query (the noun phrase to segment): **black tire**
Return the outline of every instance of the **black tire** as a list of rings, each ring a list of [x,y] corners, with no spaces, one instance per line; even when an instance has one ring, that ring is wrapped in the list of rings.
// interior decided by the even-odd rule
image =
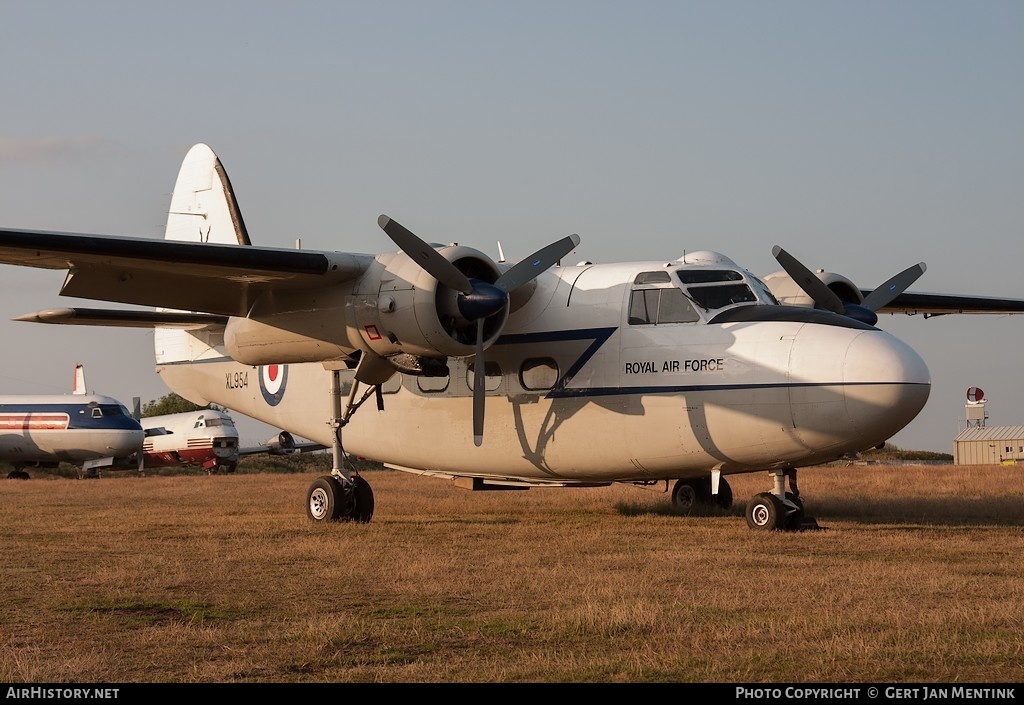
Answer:
[[[21,479],[26,480],[31,479],[27,471],[16,469],[9,472],[6,479]]]
[[[712,496],[713,500],[717,506],[724,510],[731,509],[733,502],[733,493],[730,485],[724,477],[720,477],[719,482],[719,489],[718,494]]]
[[[352,510],[351,519],[359,523],[367,523],[371,520],[374,510],[374,497],[372,489],[367,481],[360,476],[354,476],[351,491],[353,495],[354,505]]]
[[[801,528],[805,514],[803,500],[798,496],[790,492],[786,492],[786,500],[791,502],[797,506],[797,510],[789,514],[785,519],[785,529],[795,531]]]
[[[341,507],[344,501],[344,493],[340,482],[334,477],[330,475],[325,475],[316,479],[310,486],[307,492],[307,499],[306,506],[307,516],[310,520],[318,523],[338,520]]]
[[[710,485],[710,480],[700,479],[680,479],[676,481],[672,491],[672,504],[675,509],[683,513],[688,514],[701,507],[706,507],[711,502]]]
[[[367,523],[371,520],[374,510],[374,495],[368,482],[360,476],[353,477],[350,485],[332,475],[323,475],[313,482],[307,493],[307,517],[315,522],[334,521],[354,521],[360,523]]]
[[[786,520],[785,508],[781,500],[772,493],[761,493],[751,498],[746,507],[746,519],[749,528],[755,530],[773,531],[783,529]]]

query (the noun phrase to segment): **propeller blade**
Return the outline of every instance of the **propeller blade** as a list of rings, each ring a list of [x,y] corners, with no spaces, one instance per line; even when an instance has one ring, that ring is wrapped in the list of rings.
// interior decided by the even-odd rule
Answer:
[[[433,277],[446,286],[459,291],[467,295],[473,292],[473,288],[468,278],[433,248],[399,223],[382,214],[378,219],[378,224],[393,241],[411,258]]]
[[[474,442],[477,447],[482,446],[483,438],[485,389],[484,388],[485,382],[484,341],[484,319],[477,319],[477,332],[474,365],[473,410],[473,420]]]
[[[563,257],[573,250],[581,241],[577,234],[573,234],[546,246],[522,260],[499,277],[494,285],[508,293],[527,283],[555,264]]]
[[[777,245],[772,248],[772,253],[792,279],[811,297],[818,306],[836,313],[845,315],[846,309],[841,299],[808,269],[795,258],[783,249]]]
[[[916,281],[927,269],[925,263],[921,262],[906,269],[891,278],[870,293],[862,302],[862,306],[873,311],[877,311],[889,303]]]

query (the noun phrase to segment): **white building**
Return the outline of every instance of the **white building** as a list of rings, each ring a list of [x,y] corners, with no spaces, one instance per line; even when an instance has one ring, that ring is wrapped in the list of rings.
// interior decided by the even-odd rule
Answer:
[[[1024,425],[1004,426],[983,426],[969,426],[961,431],[954,439],[953,459],[954,465],[964,465],[1024,463]]]

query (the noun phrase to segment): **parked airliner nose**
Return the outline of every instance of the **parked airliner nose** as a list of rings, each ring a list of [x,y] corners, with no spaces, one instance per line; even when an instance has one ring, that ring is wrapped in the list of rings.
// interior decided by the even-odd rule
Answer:
[[[851,423],[861,437],[886,440],[911,422],[924,407],[930,392],[930,373],[923,359],[906,343],[882,331],[865,331],[851,341],[844,358],[843,377],[847,411]]]

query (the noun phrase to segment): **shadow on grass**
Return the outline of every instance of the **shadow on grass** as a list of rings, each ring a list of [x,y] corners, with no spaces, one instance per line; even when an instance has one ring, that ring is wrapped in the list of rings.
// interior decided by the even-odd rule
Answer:
[[[1024,526],[1024,503],[1021,498],[1008,496],[995,499],[955,498],[890,497],[883,499],[866,498],[859,500],[840,498],[805,499],[805,515],[818,521],[825,529],[829,519],[872,525],[918,526],[923,524],[942,526]],[[624,516],[734,517],[745,518],[746,501],[739,497],[729,509],[714,507],[698,507],[688,512],[677,509],[668,501],[662,504],[646,504],[621,501],[615,505],[616,511]]]

